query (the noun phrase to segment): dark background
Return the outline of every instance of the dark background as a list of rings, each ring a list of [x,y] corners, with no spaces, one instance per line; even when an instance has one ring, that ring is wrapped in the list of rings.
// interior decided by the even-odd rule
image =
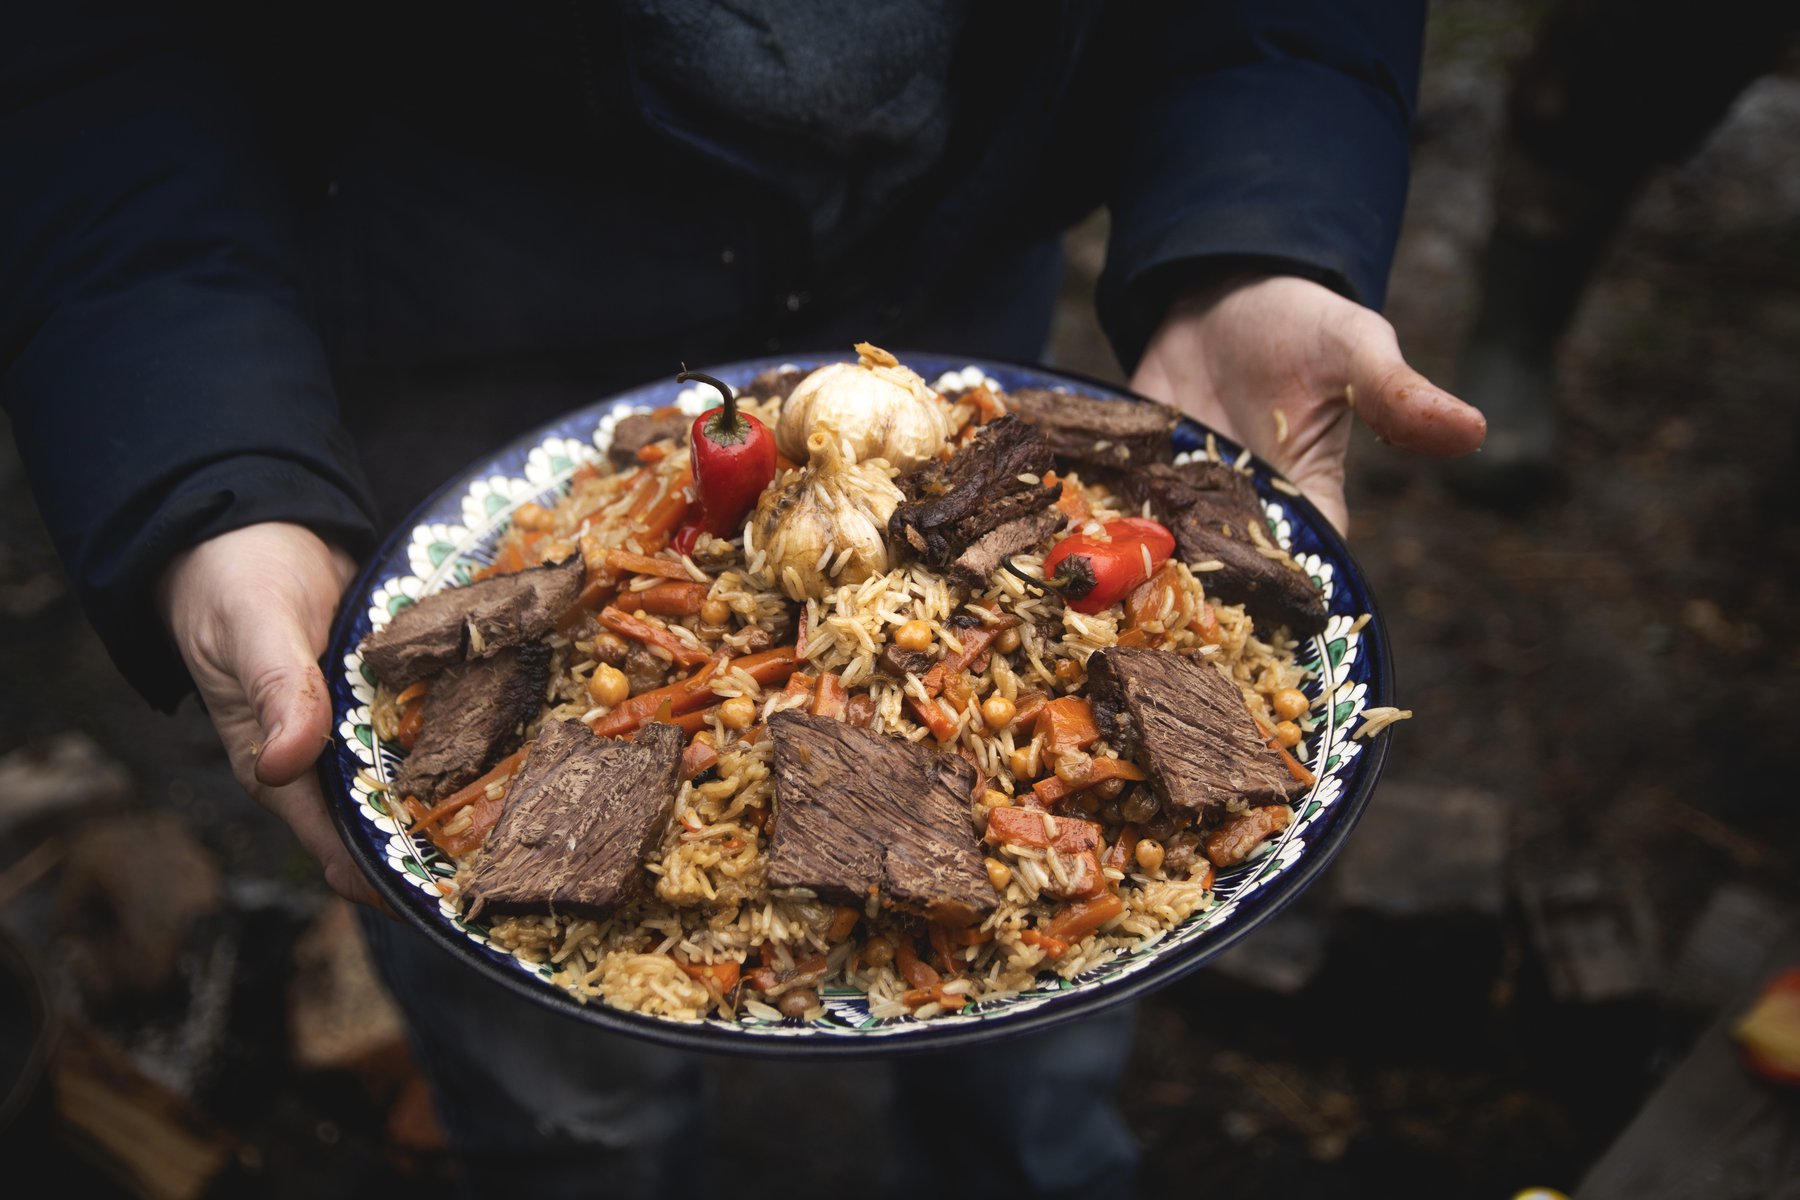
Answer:
[[[1506,1196],[1529,1184],[1573,1188],[1709,1023],[1740,1008],[1770,945],[1795,927],[1800,815],[1788,789],[1800,533],[1800,71],[1790,65],[1753,85],[1696,155],[1652,181],[1605,260],[1559,359],[1565,429],[1562,487],[1536,509],[1507,517],[1456,503],[1435,468],[1358,438],[1350,465],[1354,548],[1383,604],[1410,721],[1396,728],[1383,787],[1342,859],[1300,904],[1223,961],[1146,1003],[1123,1104],[1145,1147],[1146,1189],[1197,1187],[1233,1197]],[[391,1011],[359,956],[353,925],[283,830],[240,794],[201,714],[155,715],[118,678],[68,595],[7,442],[0,447],[0,901],[0,922],[34,948],[65,1018],[52,1078],[11,1140],[54,1162],[70,1194],[352,1196],[445,1179],[442,1151]],[[1411,197],[1388,312],[1414,365],[1451,387],[1491,208],[1507,65],[1527,47],[1534,5],[1460,0],[1434,4]],[[889,1150],[879,1069],[723,1062],[718,1078],[714,1157],[732,1194],[747,1198],[875,1186]],[[1118,372],[1090,314],[1104,225],[1076,230],[1052,361],[1110,379]],[[758,1133],[771,1112],[806,1125],[816,1151],[796,1162]],[[991,1095],[946,1097],[947,1130],[978,1130],[982,1107],[1005,1102],[1000,1080]],[[0,1029],[22,1023],[16,1003],[3,998]]]

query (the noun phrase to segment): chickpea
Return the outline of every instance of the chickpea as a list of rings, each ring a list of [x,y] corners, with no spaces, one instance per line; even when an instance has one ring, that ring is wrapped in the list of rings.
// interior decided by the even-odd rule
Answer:
[[[905,622],[897,628],[891,636],[892,642],[904,650],[920,652],[926,651],[932,643],[933,638],[930,624],[924,620],[914,619]]]
[[[530,532],[545,531],[551,528],[554,519],[552,513],[541,505],[534,502],[526,502],[515,510],[513,519],[515,527]]]
[[[1161,869],[1165,856],[1165,851],[1161,843],[1152,838],[1141,838],[1137,843],[1135,849],[1135,857],[1140,869],[1149,874],[1155,874]]]
[[[722,723],[726,728],[736,731],[747,730],[755,720],[756,712],[756,703],[749,696],[736,696],[723,701],[719,707],[719,715]]]
[[[984,791],[982,798],[983,805],[990,808],[1012,806],[1013,798],[1007,794],[997,789],[989,788]]]
[[[1030,746],[1018,747],[1009,755],[1009,766],[1014,776],[1021,780],[1028,780],[1035,775],[1033,759]]]
[[[624,639],[610,631],[602,631],[594,637],[595,658],[617,665],[617,661],[622,661],[629,651],[629,647]]]
[[[1302,732],[1296,722],[1284,720],[1276,724],[1273,731],[1276,739],[1282,746],[1292,748],[1300,743],[1302,736]]]
[[[802,1018],[809,1011],[819,1005],[818,993],[809,988],[797,988],[783,994],[777,1002],[777,1006],[783,1017],[794,1019]]]
[[[892,941],[884,937],[874,936],[866,940],[862,948],[862,962],[871,967],[878,968],[886,966],[894,960],[896,949]]]
[[[997,651],[1003,654],[1010,654],[1016,652],[1022,644],[1022,639],[1018,627],[1014,626],[1002,631],[995,640],[994,647]]]
[[[1058,684],[1072,691],[1079,683],[1083,673],[1083,667],[1077,660],[1066,658],[1058,661],[1054,668],[1054,675]]]
[[[1094,790],[1102,800],[1109,801],[1118,799],[1127,785],[1128,781],[1122,778],[1108,778],[1095,786]]]
[[[997,694],[988,697],[981,706],[983,720],[990,730],[999,731],[1011,723],[1016,714],[1016,704],[1004,697]]]
[[[536,555],[540,563],[559,563],[572,557],[578,552],[575,545],[563,539],[547,539],[537,548]]]
[[[1285,688],[1275,692],[1270,701],[1272,709],[1279,718],[1291,721],[1308,711],[1311,703],[1302,691],[1292,688]]]
[[[728,622],[732,614],[731,606],[725,601],[717,598],[709,598],[702,603],[699,614],[704,623],[714,626],[723,626]]]
[[[588,693],[595,703],[611,707],[623,702],[629,696],[630,684],[624,673],[613,666],[601,662],[589,678],[587,686]]]
[[[1011,867],[992,857],[985,859],[986,871],[991,884],[997,892],[1004,892],[1012,877]]]

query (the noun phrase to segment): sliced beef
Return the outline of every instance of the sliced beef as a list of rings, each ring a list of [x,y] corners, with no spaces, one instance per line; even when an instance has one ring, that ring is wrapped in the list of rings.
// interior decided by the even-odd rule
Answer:
[[[759,372],[741,392],[743,396],[760,400],[778,399],[784,401],[810,372],[794,367],[776,367]]]
[[[371,634],[362,647],[365,664],[382,684],[396,691],[464,659],[477,659],[542,638],[578,599],[585,573],[578,555],[561,563],[491,578],[437,592],[399,611],[385,626]]]
[[[616,424],[608,454],[610,460],[616,467],[636,466],[639,450],[658,441],[673,440],[678,445],[684,444],[693,419],[674,406],[666,406],[648,412],[631,414],[623,417]]]
[[[996,893],[986,874],[969,814],[978,772],[966,760],[840,721],[788,710],[771,717],[768,727],[774,738],[775,820],[769,853],[768,883],[777,890],[803,889],[825,899],[861,906],[874,894],[887,906],[942,921],[966,925],[996,908]]]
[[[1065,515],[1057,508],[1047,508],[1003,524],[983,535],[965,550],[950,564],[949,573],[954,580],[974,588],[987,581],[1010,556],[1043,546],[1064,525]]]
[[[501,650],[489,657],[449,667],[434,680],[423,701],[419,735],[394,779],[397,792],[431,803],[474,780],[521,744],[525,728],[543,705],[552,655],[547,644],[537,642]]]
[[[1088,661],[1088,691],[1101,732],[1129,753],[1147,773],[1166,810],[1205,818],[1253,806],[1288,803],[1304,789],[1267,745],[1248,710],[1239,689],[1214,666],[1165,651],[1113,647],[1093,654]]]
[[[1207,591],[1228,603],[1243,604],[1254,619],[1266,625],[1286,625],[1297,635],[1307,636],[1324,628],[1326,611],[1323,597],[1309,575],[1273,542],[1256,490],[1247,477],[1226,465],[1197,461],[1178,466],[1161,464],[1124,475],[1115,486],[1133,505],[1149,500],[1153,514],[1175,534],[1179,556],[1189,563],[1215,560],[1224,568],[1202,576]]]
[[[564,912],[597,915],[644,896],[649,889],[645,861],[664,835],[678,788],[678,773],[684,737],[677,725],[646,724],[630,742],[601,738],[579,721],[546,724],[511,784],[504,814],[490,836],[467,889],[471,917],[482,913]]]
[[[1062,525],[1062,514],[1052,508],[1061,495],[1061,484],[1034,483],[1054,468],[1048,444],[1031,426],[1010,414],[985,426],[974,440],[946,460],[935,460],[900,481],[907,499],[896,508],[889,522],[889,536],[930,565],[947,572],[955,583],[968,587],[980,587],[1002,557],[1039,543],[1022,541],[1023,537],[1044,528],[1041,542]],[[1010,526],[1007,533],[980,552],[964,557],[988,535]],[[1007,544],[1014,549],[997,551]]]
[[[1022,389],[1005,395],[1007,408],[1040,429],[1058,460],[1072,464],[1120,469],[1169,462],[1173,456],[1172,436],[1179,421],[1179,413],[1167,406],[1146,401],[1110,401],[1076,393],[1039,389]]]

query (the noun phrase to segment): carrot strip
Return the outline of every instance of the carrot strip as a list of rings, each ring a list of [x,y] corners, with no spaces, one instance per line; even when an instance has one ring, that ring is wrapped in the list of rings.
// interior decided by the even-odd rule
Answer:
[[[861,911],[854,907],[841,905],[836,908],[832,923],[827,932],[827,940],[833,943],[840,942],[847,938],[854,929],[861,916]]]
[[[1119,778],[1136,781],[1146,779],[1145,773],[1134,764],[1125,760],[1110,758],[1094,758],[1075,781],[1066,780],[1059,775],[1051,775],[1033,785],[1033,792],[1041,802],[1047,806],[1110,779]]]
[[[681,560],[672,556],[639,554],[623,549],[610,549],[605,552],[605,566],[621,576],[632,574],[650,575],[673,580],[692,581],[692,577]]]
[[[649,613],[665,616],[689,616],[698,614],[709,590],[709,585],[689,580],[684,582],[667,582],[653,585],[645,590],[624,593],[620,598],[622,602]]]
[[[793,646],[776,648],[735,659],[715,658],[693,675],[660,688],[628,699],[593,721],[590,725],[598,735],[616,737],[631,731],[652,715],[667,700],[674,716],[681,716],[706,706],[714,697],[710,684],[712,676],[728,662],[733,668],[742,669],[761,684],[779,683],[793,673],[796,663]]]
[[[1124,907],[1123,902],[1118,895],[1107,893],[1089,900],[1073,903],[1064,907],[1042,928],[1044,933],[1067,943],[1076,942],[1122,912]]]
[[[430,827],[485,794],[489,785],[514,773],[525,758],[530,747],[530,743],[504,758],[485,774],[462,788],[430,809],[422,811],[414,825],[414,831],[428,831]]]
[[[957,723],[944,713],[942,708],[935,699],[923,702],[912,696],[907,696],[907,703],[915,718],[928,727],[935,737],[940,741],[947,741],[954,737],[958,727]]]
[[[937,971],[920,960],[909,938],[900,938],[896,949],[895,966],[898,973],[912,988],[922,990],[933,989],[942,983],[942,977]]]
[[[1037,716],[1035,732],[1046,737],[1042,755],[1049,761],[1053,762],[1062,755],[1074,750],[1085,750],[1099,739],[1099,732],[1089,701],[1075,696],[1066,696],[1046,703]]]
[[[683,750],[680,766],[680,775],[683,780],[690,780],[702,774],[716,765],[719,760],[719,755],[715,747],[704,741],[693,741]]]
[[[1268,747],[1277,753],[1293,778],[1304,785],[1310,787],[1316,783],[1316,776],[1305,765],[1301,763],[1276,739],[1272,730],[1258,718],[1253,718],[1259,730],[1266,738]]]
[[[1021,931],[1020,938],[1025,944],[1039,947],[1043,949],[1047,958],[1054,960],[1061,958],[1068,950],[1068,944],[1061,939],[1035,929]]]
[[[846,716],[848,704],[848,693],[838,674],[827,672],[819,676],[814,700],[810,710],[813,715],[842,720]]]
[[[491,564],[471,574],[471,583],[492,577],[516,573],[524,569],[525,563],[522,547],[517,539],[509,537]]]
[[[1136,846],[1141,836],[1138,826],[1133,823],[1126,823],[1121,829],[1118,837],[1104,857],[1102,865],[1122,872],[1128,871],[1135,854]]]
[[[423,704],[408,707],[399,721],[396,731],[396,739],[401,746],[409,751],[412,749],[423,726]]]
[[[410,685],[397,695],[394,702],[397,708],[403,708],[426,695],[429,685],[428,681],[422,680]]]
[[[709,654],[706,650],[678,638],[665,628],[649,624],[609,604],[598,616],[602,625],[620,635],[667,651],[678,664],[685,666],[696,666],[709,660]]]
[[[704,983],[710,979],[722,994],[727,992],[737,985],[741,972],[739,964],[730,961],[708,964],[687,963],[676,960],[684,973],[697,981]]]

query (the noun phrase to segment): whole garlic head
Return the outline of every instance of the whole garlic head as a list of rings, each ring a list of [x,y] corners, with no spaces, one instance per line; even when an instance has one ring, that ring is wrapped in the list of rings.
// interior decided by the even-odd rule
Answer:
[[[817,428],[830,427],[843,439],[855,461],[882,457],[903,473],[934,457],[947,443],[952,430],[943,404],[918,374],[903,366],[889,353],[866,343],[858,343],[859,362],[821,366],[801,381],[783,404],[775,435],[779,450],[795,461],[805,460],[809,435]]]
[[[883,461],[856,462],[846,456],[840,438],[828,427],[813,430],[806,443],[806,466],[789,472],[763,493],[747,527],[748,547],[764,556],[750,575],[762,587],[778,586],[793,600],[821,598],[838,585],[859,583],[890,568],[885,532],[889,518],[903,497]]]

